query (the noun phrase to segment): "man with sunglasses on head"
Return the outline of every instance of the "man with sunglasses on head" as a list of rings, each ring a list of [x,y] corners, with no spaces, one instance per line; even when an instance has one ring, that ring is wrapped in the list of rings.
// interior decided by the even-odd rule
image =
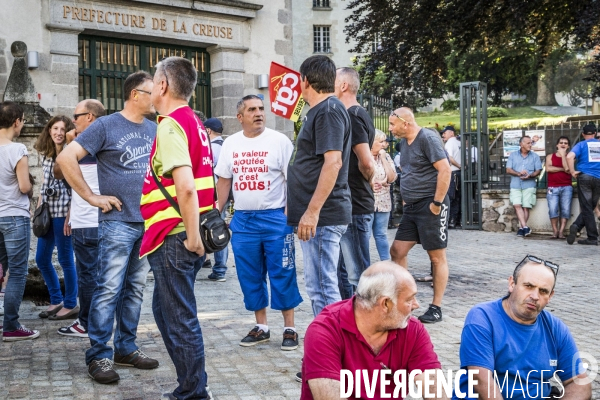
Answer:
[[[407,255],[415,244],[420,243],[429,256],[432,267],[434,297],[428,309],[419,319],[422,323],[435,323],[442,320],[441,304],[448,278],[448,266],[446,256],[448,237],[447,225],[449,214],[449,199],[447,195],[450,183],[451,170],[441,137],[437,132],[418,126],[410,109],[404,107],[396,110],[389,116],[389,130],[396,138],[403,139],[400,143],[400,164],[401,174],[400,189],[403,202],[403,215],[390,251],[392,261],[408,269]]]
[[[574,340],[568,328],[560,319],[544,309],[553,296],[559,265],[528,255],[517,266],[508,280],[508,293],[504,298],[476,305],[468,313],[463,327],[460,351],[461,368],[474,371],[472,383],[479,399],[522,399],[539,398],[573,400],[591,400],[591,383],[587,377]],[[453,399],[466,398],[460,395],[468,392],[468,375],[462,375],[459,386],[455,388]],[[550,378],[558,379],[559,386],[552,388]]]
[[[59,334],[66,336],[87,338],[89,314],[92,297],[96,287],[99,262],[98,229],[98,209],[83,199],[76,191],[72,191],[72,197],[70,211],[70,226],[72,230],[73,247],[76,259],[80,310],[78,318],[69,325],[58,329]],[[67,145],[71,142],[91,125],[98,118],[103,117],[106,113],[105,109],[101,102],[95,99],[86,99],[77,104],[72,120],[76,128],[66,133]],[[98,184],[97,162],[96,157],[89,154],[79,160],[79,165],[83,178],[94,194],[100,195]],[[57,179],[64,179],[60,166],[57,162],[54,168],[54,174]]]
[[[106,384],[117,381],[121,378],[113,368],[113,364],[145,369],[158,368],[159,362],[145,355],[135,343],[146,281],[150,267],[146,257],[138,257],[144,231],[144,220],[140,212],[140,200],[150,152],[156,133],[157,125],[145,118],[154,111],[150,96],[153,86],[152,76],[142,70],[128,76],[123,85],[125,103],[122,111],[99,118],[62,151],[57,160],[64,176],[74,191],[89,204],[98,208],[99,265],[96,289],[93,294],[90,309],[94,311],[89,315],[88,331],[91,347],[86,353],[87,374],[99,383]],[[84,178],[79,163],[88,154],[97,157],[98,184],[101,195],[94,193]],[[112,336],[115,319],[117,320],[113,346],[107,345]]]

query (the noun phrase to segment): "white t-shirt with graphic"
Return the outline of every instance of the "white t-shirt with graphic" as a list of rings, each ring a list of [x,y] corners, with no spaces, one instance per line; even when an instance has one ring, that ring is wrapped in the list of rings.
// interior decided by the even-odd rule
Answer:
[[[279,132],[266,128],[259,136],[252,138],[246,137],[242,131],[236,133],[225,139],[220,154],[219,160],[215,170],[215,174],[226,179],[232,179],[232,187],[235,210],[261,210],[281,208],[286,206],[286,196],[287,166],[293,150],[293,146],[289,138]]]

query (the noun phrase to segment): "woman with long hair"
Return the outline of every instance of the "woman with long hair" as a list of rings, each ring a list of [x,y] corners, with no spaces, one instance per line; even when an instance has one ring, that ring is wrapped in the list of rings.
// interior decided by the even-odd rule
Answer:
[[[53,320],[73,318],[77,317],[79,310],[77,303],[77,275],[74,262],[73,251],[68,220],[71,196],[71,190],[65,182],[54,177],[54,167],[56,158],[65,145],[67,132],[74,128],[72,121],[66,116],[59,115],[50,119],[35,143],[34,147],[43,157],[42,167],[43,171],[43,179],[40,196],[38,200],[38,208],[44,202],[48,204],[51,217],[51,226],[47,233],[38,239],[36,262],[50,294],[50,304],[47,309],[39,314],[40,318],[48,318]],[[59,262],[63,270],[64,275],[65,293],[63,297],[57,273],[52,263],[52,254],[55,246],[57,249]]]
[[[381,261],[390,259],[390,252],[387,234],[388,223],[392,206],[390,194],[390,184],[394,182],[397,176],[393,161],[390,156],[385,150],[387,143],[385,133],[377,129],[371,150],[375,163],[375,173],[373,179],[373,189],[375,201],[374,214],[372,230],[379,256]]]
[[[570,217],[571,203],[573,193],[572,180],[569,171],[566,159],[570,146],[570,139],[566,136],[562,136],[557,140],[556,147],[557,151],[546,156],[547,186],[547,200],[550,219],[553,231],[553,239],[565,239],[564,232],[567,222]],[[560,228],[559,225],[559,216],[560,218]]]

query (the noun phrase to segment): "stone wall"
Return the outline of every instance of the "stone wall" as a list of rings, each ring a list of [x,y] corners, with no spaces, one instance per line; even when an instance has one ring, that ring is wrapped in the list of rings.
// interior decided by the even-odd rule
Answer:
[[[516,232],[518,229],[518,220],[514,208],[510,203],[509,198],[509,189],[502,190],[482,190],[482,197],[483,230],[497,232]],[[536,204],[531,211],[528,226],[536,233],[552,233],[552,229],[549,217],[545,189],[538,189],[537,194],[537,200]],[[580,211],[579,204],[576,192],[575,192],[572,200],[570,217],[567,223],[567,228],[574,222]]]

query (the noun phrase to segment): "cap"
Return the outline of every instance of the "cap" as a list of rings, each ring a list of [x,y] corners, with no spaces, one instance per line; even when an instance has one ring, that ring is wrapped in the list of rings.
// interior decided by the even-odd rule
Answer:
[[[597,130],[596,126],[592,123],[588,124],[583,127],[583,134],[588,135],[592,135],[596,133],[597,131]]]
[[[204,122],[204,126],[218,133],[222,133],[223,132],[223,128],[222,124],[219,119],[215,118],[209,118]]]
[[[453,132],[455,132],[455,128],[453,126],[449,125],[447,126],[442,129],[441,133],[442,135],[445,131],[450,130]]]

